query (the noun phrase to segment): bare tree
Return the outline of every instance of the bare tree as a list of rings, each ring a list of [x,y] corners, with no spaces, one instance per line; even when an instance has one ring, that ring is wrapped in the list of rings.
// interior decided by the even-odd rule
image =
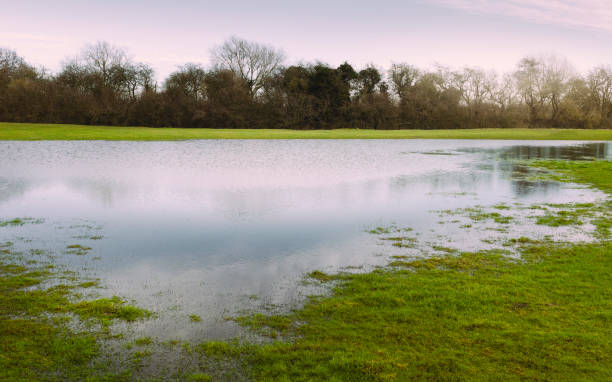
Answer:
[[[100,74],[105,86],[109,84],[111,75],[111,68],[116,67],[123,67],[127,65],[129,61],[126,52],[122,49],[103,41],[99,41],[97,42],[86,46],[83,50],[80,57],[87,69]]]
[[[131,101],[135,101],[138,95],[144,93],[154,91],[155,87],[153,76],[154,76],[154,72],[151,67],[143,63],[135,64],[126,64],[124,69],[125,77],[124,86]]]
[[[483,104],[489,97],[489,91],[491,88],[490,84],[495,74],[488,73],[479,68],[464,68],[460,76],[465,80],[463,88],[462,97],[471,112],[478,113]]]
[[[8,83],[11,79],[18,78],[35,78],[37,75],[36,71],[32,66],[28,65],[22,57],[18,56],[16,52],[8,49],[0,48],[0,82],[4,83],[4,82]]]
[[[491,81],[487,83],[489,96],[492,102],[499,106],[499,110],[503,113],[510,109],[508,108],[516,102],[517,91],[515,86],[514,79],[511,74],[506,74],[499,80],[496,75]]]
[[[612,70],[610,66],[600,66],[593,69],[587,76],[587,84],[592,96],[596,102],[602,118],[606,118],[610,107],[612,106]]]
[[[519,62],[517,70],[514,74],[516,81],[516,85],[523,101],[527,106],[529,110],[529,117],[531,124],[536,121],[538,114],[546,99],[546,95],[544,90],[543,77],[543,65],[541,61],[532,57],[525,57]]]
[[[203,100],[205,96],[205,86],[206,72],[203,67],[197,64],[186,64],[170,75],[165,84],[166,89],[172,91],[180,92],[197,102]]]
[[[393,63],[389,71],[389,78],[395,93],[400,99],[404,99],[406,95],[415,85],[421,74],[419,69],[411,65],[403,63],[398,63],[400,64]]]
[[[241,39],[234,36],[225,42],[220,46],[215,47],[212,51],[212,56],[213,64],[219,69],[229,70],[246,81],[250,88],[251,97],[254,97],[263,89],[265,82],[275,74],[280,69],[286,55],[282,51],[269,46]]]
[[[543,79],[543,91],[551,107],[552,111],[551,121],[556,121],[558,116],[560,103],[568,88],[569,81],[573,76],[574,70],[566,59],[555,56],[550,56],[542,59]]]

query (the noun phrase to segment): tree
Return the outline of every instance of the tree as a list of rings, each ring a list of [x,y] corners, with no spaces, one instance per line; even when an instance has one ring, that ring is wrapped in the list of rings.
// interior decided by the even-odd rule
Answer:
[[[229,70],[246,81],[249,86],[252,98],[254,98],[263,87],[265,82],[269,79],[280,69],[285,58],[285,54],[281,51],[269,46],[241,39],[234,36],[212,50],[212,60],[217,70]]]
[[[541,61],[542,63],[542,90],[551,107],[552,111],[551,117],[551,121],[556,121],[558,117],[560,103],[567,90],[568,82],[572,76],[574,71],[566,59],[553,56],[549,56]]]
[[[496,75],[491,81],[487,83],[489,98],[498,106],[501,113],[505,113],[512,105],[516,103],[516,89],[514,85],[514,79],[511,74],[506,74],[499,80]]]
[[[358,80],[360,89],[359,90],[362,95],[369,95],[374,93],[378,85],[381,81],[382,77],[380,73],[374,66],[369,66],[359,72],[357,80]]]
[[[195,64],[186,64],[170,75],[165,84],[166,90],[174,93],[178,92],[196,102],[205,99],[205,88],[206,72],[202,66]]]
[[[100,74],[103,82],[103,86],[109,85],[111,74],[111,68],[116,67],[123,68],[128,62],[127,54],[124,50],[108,43],[104,41],[99,41],[97,42],[86,46],[83,50],[80,57],[83,62],[84,66],[92,72]]]
[[[392,89],[400,100],[404,100],[409,92],[412,90],[421,74],[420,70],[413,66],[403,63],[398,64],[394,63],[389,71],[388,75],[392,85]]]
[[[587,77],[587,84],[593,98],[597,105],[601,118],[607,118],[612,111],[612,69],[608,66],[598,66],[589,73]]]
[[[546,94],[544,90],[543,71],[543,63],[539,60],[532,57],[525,57],[519,61],[517,70],[514,74],[516,81],[516,85],[523,101],[527,106],[529,110],[529,120],[531,124],[535,124],[539,113],[546,99]]]
[[[18,56],[16,52],[8,49],[0,48],[0,88],[8,85],[12,80],[19,79],[34,79],[38,77],[36,70],[28,64],[25,61],[22,57]]]

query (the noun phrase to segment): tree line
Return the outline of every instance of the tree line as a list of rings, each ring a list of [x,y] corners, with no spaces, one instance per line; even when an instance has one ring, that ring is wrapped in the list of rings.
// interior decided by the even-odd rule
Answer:
[[[385,72],[371,65],[358,71],[347,62],[335,68],[323,63],[285,65],[285,53],[273,47],[233,37],[211,50],[211,66],[206,68],[198,64],[184,64],[160,84],[156,83],[154,70],[148,65],[131,60],[125,51],[105,42],[88,45],[77,56],[66,61],[59,73],[52,74],[32,66],[10,49],[0,49],[0,120],[11,122],[32,122],[107,125],[133,125],[157,127],[324,129],[334,128],[407,129],[446,129],[498,127],[612,128],[612,69],[608,66],[597,66],[585,74],[577,73],[565,59],[553,56],[522,58],[512,72],[501,75],[475,67],[456,69],[440,66],[427,71],[405,63],[395,63]]]

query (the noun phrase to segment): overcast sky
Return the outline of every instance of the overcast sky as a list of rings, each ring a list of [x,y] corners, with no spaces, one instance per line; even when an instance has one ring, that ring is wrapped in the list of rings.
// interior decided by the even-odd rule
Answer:
[[[86,43],[104,40],[126,49],[134,60],[151,64],[161,80],[179,65],[188,62],[208,64],[210,48],[232,35],[282,48],[288,55],[288,63],[322,61],[336,66],[346,60],[358,68],[370,63],[386,69],[393,62],[406,62],[422,67],[431,67],[435,62],[454,67],[475,66],[502,71],[511,70],[522,56],[537,54],[559,54],[567,57],[580,72],[600,63],[612,64],[612,0],[368,0],[315,0],[294,2],[289,0],[209,1],[106,0],[102,1],[70,0],[39,1],[27,0],[0,0],[0,47],[14,49],[31,63],[57,72],[66,57],[75,56]]]

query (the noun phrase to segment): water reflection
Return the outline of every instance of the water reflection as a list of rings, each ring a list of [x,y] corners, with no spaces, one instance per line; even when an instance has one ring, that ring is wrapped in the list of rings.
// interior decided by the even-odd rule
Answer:
[[[535,142],[527,147],[523,142],[418,140],[414,141],[289,141],[92,142],[0,142],[0,217],[45,217],[48,224],[0,230],[0,242],[26,236],[37,238],[34,244],[61,253],[65,246],[81,240],[94,249],[88,257],[63,256],[60,261],[98,276],[108,288],[100,293],[123,295],[161,313],[160,318],[142,325],[143,334],[188,338],[236,336],[237,328],[222,318],[246,307],[298,304],[311,289],[303,289],[297,281],[305,272],[315,269],[331,270],[346,266],[386,264],[388,252],[365,229],[394,222],[411,228],[425,240],[434,240],[440,229],[437,216],[430,211],[500,203],[565,202],[587,197],[588,191],[563,188],[556,183],[530,181],[526,168],[516,164],[513,159],[546,158],[611,158],[610,143]],[[478,247],[480,238],[444,227],[456,246],[468,249]],[[203,319],[202,324],[189,323],[188,314],[199,314]],[[104,240],[76,239],[101,234]]]
[[[519,145],[510,147],[503,153],[502,157],[509,159],[520,159],[524,160],[531,159],[542,159],[540,158],[551,159],[580,160],[586,160],[595,158],[600,159],[612,159],[612,151],[609,143],[598,142],[600,143],[591,143],[569,146],[535,146]]]

